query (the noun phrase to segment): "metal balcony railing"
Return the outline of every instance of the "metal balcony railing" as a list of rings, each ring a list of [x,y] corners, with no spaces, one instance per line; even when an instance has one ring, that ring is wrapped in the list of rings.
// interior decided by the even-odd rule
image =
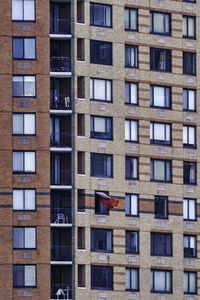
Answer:
[[[55,245],[51,246],[51,261],[71,261],[72,259],[72,247],[70,246],[64,246]]]
[[[50,107],[51,109],[66,110],[71,110],[71,100],[69,96],[60,94],[58,95],[51,95]]]
[[[65,57],[61,56],[62,57],[54,56],[50,58],[50,71],[53,72],[71,72],[71,66],[70,59],[69,57]]]
[[[71,133],[61,132],[57,132],[59,133],[52,133],[50,137],[50,147],[71,147]]]
[[[51,185],[71,185],[71,171],[69,170],[62,170],[58,171],[54,169],[51,169]]]
[[[62,222],[63,223],[70,223],[72,222],[71,209],[72,208],[51,208],[51,223],[57,223],[57,224]],[[61,220],[59,219],[59,215],[63,215],[63,217],[64,215],[63,220]]]
[[[51,19],[50,22],[50,33],[53,34],[71,34],[71,24],[70,20],[66,19]]]
[[[51,299],[68,299],[66,300],[72,299],[72,289],[70,285],[66,283],[67,284],[59,284],[51,283]]]

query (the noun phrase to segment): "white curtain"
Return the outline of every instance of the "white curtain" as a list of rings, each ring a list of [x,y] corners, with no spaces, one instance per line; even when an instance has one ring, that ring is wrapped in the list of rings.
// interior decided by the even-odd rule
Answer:
[[[154,106],[159,106],[164,107],[165,105],[165,92],[164,87],[160,87],[156,86],[154,88]]]
[[[13,134],[23,134],[23,114],[13,114]]]
[[[24,171],[29,172],[35,172],[35,152],[24,152],[24,160],[25,162]]]
[[[94,82],[94,99],[103,100],[105,100],[105,80],[100,80],[95,79]]]
[[[24,191],[25,193],[25,205],[24,209],[27,210],[35,210],[35,190],[30,190],[28,189]]]
[[[35,59],[35,38],[25,38],[24,41],[24,51],[25,51],[24,55],[26,59]]]
[[[36,232],[35,228],[25,228],[25,248],[35,248],[36,244]]]
[[[35,0],[24,0],[24,20],[28,20],[31,21],[35,20]]]
[[[165,291],[165,272],[160,271],[158,272],[159,271],[154,271],[154,289],[158,291]]]
[[[23,171],[23,152],[13,152],[13,171]]]
[[[164,161],[154,161],[154,179],[157,180],[165,180],[164,171]]]
[[[36,284],[36,271],[35,266],[32,266],[28,265],[30,266],[25,265],[24,275],[25,285],[26,286],[35,286]]]
[[[193,110],[195,110],[195,91],[193,90],[189,90],[188,93],[188,101],[189,105],[188,103],[188,109]]]
[[[136,195],[131,195],[131,215],[137,215],[138,207],[138,196]]]
[[[23,20],[23,1],[21,0],[12,0],[12,19],[15,20]]]
[[[15,189],[14,191],[13,189],[13,210],[23,210],[23,190],[19,190]]]
[[[24,134],[35,134],[35,114],[24,114]]]
[[[96,117],[94,119],[94,131],[96,132],[100,132],[105,133],[106,131],[106,120],[104,118]]]
[[[158,32],[160,33],[164,32],[164,14],[154,13],[154,32]]]
[[[33,97],[35,96],[35,76],[24,76],[24,96],[28,96]]]

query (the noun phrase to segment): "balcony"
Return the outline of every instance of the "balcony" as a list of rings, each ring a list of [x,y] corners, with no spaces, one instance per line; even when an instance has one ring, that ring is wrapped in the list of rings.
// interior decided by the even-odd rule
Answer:
[[[56,56],[52,56],[50,59],[50,72],[62,72],[67,73],[71,72],[71,62],[69,57],[65,57],[61,56],[60,57]]]
[[[51,261],[72,261],[72,250],[71,246],[52,246],[51,249]]]
[[[51,185],[71,185],[71,153],[51,153]]]
[[[51,208],[51,223],[58,224],[71,224],[72,220],[71,212],[71,208]]]
[[[71,104],[71,100],[69,96],[60,94],[58,95],[53,95],[52,93],[50,101],[50,109],[61,110],[71,110],[72,108]]]
[[[61,265],[63,266],[56,265],[52,265],[51,268],[51,299],[72,299],[72,269],[71,265]]]
[[[66,35],[67,34],[71,34],[71,24],[70,20],[64,19],[51,19],[50,22],[50,34],[62,34]]]
[[[52,283],[51,286],[51,299],[66,299],[71,300],[72,298],[72,289],[70,285],[62,284],[58,284]]]
[[[69,170],[59,170],[51,169],[51,185],[71,185],[71,171]]]
[[[50,137],[50,147],[61,147],[59,148],[66,147],[71,147],[71,133],[62,132],[58,132],[58,133],[53,132]]]

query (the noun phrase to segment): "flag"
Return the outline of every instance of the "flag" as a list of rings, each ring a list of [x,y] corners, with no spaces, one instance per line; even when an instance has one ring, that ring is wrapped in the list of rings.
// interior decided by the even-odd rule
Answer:
[[[97,192],[95,193],[99,195],[104,206],[108,208],[112,209],[117,206],[118,206],[119,202],[119,199],[115,198],[113,198],[109,196],[102,192]]]

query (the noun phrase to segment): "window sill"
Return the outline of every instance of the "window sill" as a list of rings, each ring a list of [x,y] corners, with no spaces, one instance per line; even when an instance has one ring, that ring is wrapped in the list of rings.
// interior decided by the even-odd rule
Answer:
[[[171,35],[172,37],[171,32],[170,33],[166,33],[154,32],[150,32],[150,34],[158,35],[171,37]]]
[[[113,28],[112,24],[111,26],[102,25],[90,24],[90,26],[94,27],[105,28],[109,29],[113,29]]]

